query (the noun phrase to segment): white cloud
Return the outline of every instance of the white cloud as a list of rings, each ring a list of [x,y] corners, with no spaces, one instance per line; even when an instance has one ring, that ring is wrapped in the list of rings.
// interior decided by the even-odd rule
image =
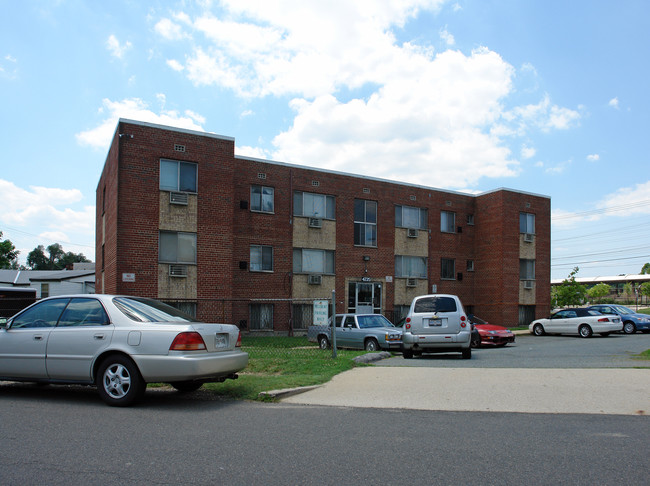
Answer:
[[[172,19],[162,18],[154,27],[155,32],[162,36],[164,38],[168,40],[177,40],[182,39],[188,36],[183,32],[182,27],[179,23],[171,20]]]
[[[174,59],[171,59],[166,61],[167,65],[173,70],[179,72],[184,70],[184,66],[178,61]]]
[[[532,147],[526,146],[528,145],[523,145],[521,149],[521,157],[524,159],[529,159],[535,156],[536,154],[536,149]]]
[[[599,209],[603,209],[609,214],[616,214],[622,216],[628,216],[636,214],[650,214],[650,181],[646,181],[630,187],[624,187],[619,189],[613,193],[606,196],[598,206]]]
[[[453,46],[455,43],[455,39],[453,35],[447,31],[446,26],[445,28],[440,30],[440,38],[449,46]]]
[[[101,113],[107,112],[108,116],[97,127],[75,134],[77,142],[81,145],[107,150],[114,133],[119,118],[124,118],[200,131],[205,131],[201,125],[206,122],[204,117],[189,110],[182,115],[174,110],[163,110],[159,113],[153,112],[143,100],[135,98],[115,102],[104,98]],[[159,101],[165,101],[165,96],[158,93],[157,97]]]
[[[115,35],[110,35],[106,42],[106,46],[109,51],[111,55],[119,59],[123,58],[124,54],[133,47],[130,41],[125,42],[127,43],[122,44],[119,42]]]
[[[587,160],[591,162],[595,162],[599,160],[600,158],[601,157],[597,154],[590,154],[588,155],[587,156]]]
[[[617,97],[614,97],[616,98],[611,99],[608,104],[611,107],[617,109],[619,108],[619,101]]]

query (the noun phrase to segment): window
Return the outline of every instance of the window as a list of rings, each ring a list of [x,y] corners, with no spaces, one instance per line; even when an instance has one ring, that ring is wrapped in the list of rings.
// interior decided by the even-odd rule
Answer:
[[[40,298],[44,298],[49,297],[49,283],[41,283],[41,293]]]
[[[354,244],[361,246],[368,246],[377,247],[377,202],[356,199],[354,203]]]
[[[466,219],[466,221],[467,225],[474,225],[474,215],[472,214],[467,214]]]
[[[196,319],[197,313],[197,302],[179,301],[165,301],[165,303],[192,317],[192,318]]]
[[[251,188],[251,194],[250,198],[251,202],[251,210],[254,211],[273,213],[274,211],[274,188],[254,185]]]
[[[474,270],[474,260],[467,260],[466,265],[466,271],[469,272],[473,272]]]
[[[451,280],[455,280],[455,260],[453,259],[441,258],[441,279]]]
[[[96,326],[110,323],[101,303],[97,299],[83,298],[73,298],[70,302],[63,313],[58,323],[58,327],[86,326]]]
[[[520,212],[520,233],[535,234],[535,214],[530,213],[526,213]]]
[[[12,329],[27,328],[55,327],[62,312],[70,299],[53,299],[41,302],[31,307],[15,318],[12,323]]]
[[[196,233],[167,232],[161,231],[159,241],[159,262],[166,263],[195,264],[197,251],[196,244]]]
[[[427,221],[427,209],[397,205],[395,208],[395,227],[401,227],[417,229],[427,229],[428,226]]]
[[[273,330],[273,304],[250,304],[250,330]]]
[[[535,260],[527,259],[520,259],[520,280],[535,280]]]
[[[160,190],[197,193],[197,164],[185,162],[181,162],[163,159],[160,159]]]
[[[266,271],[270,272],[273,271],[273,249],[271,246],[251,245],[250,248],[250,271]]]
[[[333,196],[328,196],[317,194],[301,192],[298,191],[294,193],[294,215],[297,216],[309,217],[325,219],[335,219],[335,200]]]
[[[403,256],[397,255],[395,258],[395,276],[405,278],[427,278],[427,258],[423,257],[409,256]]]
[[[447,211],[441,211],[441,232],[451,233],[455,233],[455,213]]]
[[[293,254],[293,273],[331,274],[334,274],[334,251],[310,249],[294,249]]]

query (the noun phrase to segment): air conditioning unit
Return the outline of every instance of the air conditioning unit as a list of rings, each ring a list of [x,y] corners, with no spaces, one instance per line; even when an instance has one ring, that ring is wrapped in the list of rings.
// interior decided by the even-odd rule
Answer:
[[[533,289],[534,285],[534,281],[530,280],[525,280],[523,286],[524,289]]]
[[[183,205],[188,205],[188,195],[187,193],[177,192],[170,192],[170,204]]]
[[[309,218],[309,227],[312,228],[322,228],[322,219],[318,218]]]
[[[185,265],[170,265],[169,268],[169,276],[172,277],[187,277],[187,266]]]
[[[526,233],[524,235],[524,242],[532,243],[534,240],[534,234]]]
[[[406,286],[409,287],[416,287],[417,285],[417,279],[415,278],[407,278],[406,281]]]
[[[418,229],[412,228],[408,228],[407,231],[407,236],[410,238],[417,238],[418,234]]]
[[[321,285],[322,281],[322,276],[320,275],[309,275],[308,280],[308,284],[313,285]]]

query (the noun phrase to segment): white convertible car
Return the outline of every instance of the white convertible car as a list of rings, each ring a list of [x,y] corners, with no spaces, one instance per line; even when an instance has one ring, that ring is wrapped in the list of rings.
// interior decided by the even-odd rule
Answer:
[[[120,406],[131,405],[143,396],[148,382],[166,382],[181,391],[197,390],[204,382],[217,382],[237,378],[236,373],[248,365],[248,354],[241,350],[241,337],[239,329],[233,325],[200,322],[170,306],[156,300],[134,297],[84,294],[52,297],[38,301],[0,325],[0,380],[46,383],[69,383],[95,385],[101,398],[109,405]]]
[[[585,338],[591,337],[595,333],[606,336],[613,332],[621,331],[623,326],[621,319],[617,316],[606,316],[596,311],[584,308],[567,308],[559,311],[553,314],[548,318],[535,320],[529,326],[529,331],[536,336],[541,336],[545,334],[576,334]]]

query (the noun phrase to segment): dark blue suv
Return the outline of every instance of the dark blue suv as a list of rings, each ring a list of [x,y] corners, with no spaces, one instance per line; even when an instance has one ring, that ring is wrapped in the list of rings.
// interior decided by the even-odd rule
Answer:
[[[638,330],[646,333],[650,333],[650,315],[638,313],[622,305],[608,304],[591,305],[588,309],[591,309],[607,315],[619,315],[623,323],[623,332],[627,334],[633,334]]]

